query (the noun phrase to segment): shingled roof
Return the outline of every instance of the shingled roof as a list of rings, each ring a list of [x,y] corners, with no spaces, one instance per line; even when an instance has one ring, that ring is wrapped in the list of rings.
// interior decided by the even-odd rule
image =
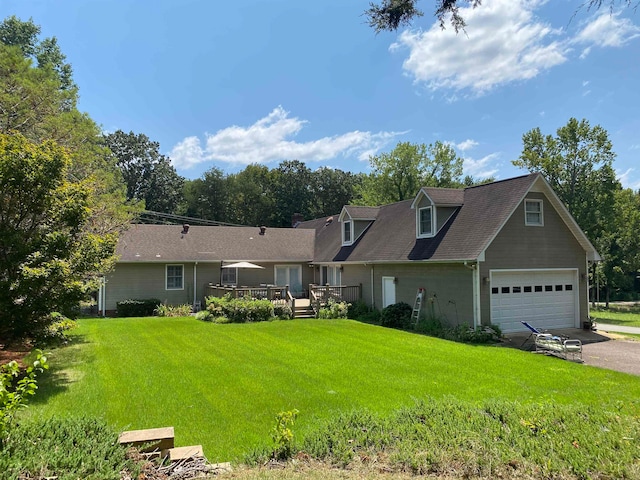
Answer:
[[[116,251],[120,262],[170,262],[193,261],[207,262],[232,261],[271,262],[285,261],[290,262],[309,262],[313,260],[315,233],[309,230],[285,228],[267,228],[262,236],[258,227],[200,226],[191,226],[187,233],[183,233],[183,227],[179,225],[157,225],[140,224],[131,226],[121,237]]]
[[[340,222],[325,223],[304,222],[297,228],[312,228],[316,230],[315,262],[371,262],[476,260],[492,240],[537,179],[540,174],[530,174],[515,178],[467,188],[463,190],[426,188],[422,189],[436,204],[461,205],[435,237],[416,239],[415,226],[415,210],[411,208],[412,199],[379,207],[377,218],[352,246],[341,246]]]

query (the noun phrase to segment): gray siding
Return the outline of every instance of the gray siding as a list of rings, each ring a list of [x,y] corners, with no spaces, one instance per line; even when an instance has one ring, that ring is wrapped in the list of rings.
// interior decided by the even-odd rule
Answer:
[[[117,302],[128,299],[157,298],[170,305],[187,304],[193,304],[194,263],[174,262],[184,266],[184,290],[165,290],[165,268],[167,264],[161,263],[117,263],[114,271],[106,276],[106,310],[115,310]],[[275,276],[275,265],[301,265],[302,275],[302,284],[305,289],[313,279],[313,269],[308,267],[307,264],[278,262],[262,264],[266,269],[239,269],[238,274],[239,285],[252,286],[257,286],[263,283],[273,284]],[[199,263],[196,267],[197,276],[196,281],[197,286],[196,299],[204,303],[204,298],[208,293],[206,289],[209,283],[218,284],[221,277],[220,263]]]
[[[437,223],[437,231],[439,231],[443,226],[455,212],[459,207],[437,207],[436,219]]]
[[[524,200],[518,207],[485,252],[485,261],[480,264],[481,289],[481,315],[483,324],[490,324],[490,285],[481,279],[488,278],[490,269],[541,269],[578,268],[579,286],[580,321],[586,320],[588,316],[587,284],[582,278],[586,271],[586,253],[554,209],[544,194],[531,192],[525,199],[543,199],[544,226],[525,226]]]
[[[375,298],[374,305],[377,309],[382,309],[382,276],[392,276],[398,279],[396,286],[396,301],[408,303],[413,306],[418,288],[426,288],[426,298],[435,298],[433,303],[425,301],[423,305],[423,315],[428,312],[431,307],[436,316],[442,316],[449,324],[454,325],[464,323],[473,325],[473,317],[472,271],[462,265],[393,264],[386,265],[380,264],[370,265],[345,265],[343,273],[343,284],[352,285],[362,284],[362,297],[364,302],[371,305],[372,289]],[[370,277],[373,268],[373,285]]]
[[[358,221],[354,220],[353,223],[353,239],[354,241],[358,239],[363,232],[369,225],[372,221]]]

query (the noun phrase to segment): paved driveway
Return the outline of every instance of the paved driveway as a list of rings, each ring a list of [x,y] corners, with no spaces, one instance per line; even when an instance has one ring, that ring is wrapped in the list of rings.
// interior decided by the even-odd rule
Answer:
[[[566,329],[562,330],[554,330],[553,334],[561,334],[583,341],[583,360],[586,365],[615,370],[640,376],[640,341],[628,340],[621,336],[614,333],[599,331],[595,332],[578,329]],[[526,333],[506,334],[506,341],[502,344],[508,347],[533,350],[533,339]]]

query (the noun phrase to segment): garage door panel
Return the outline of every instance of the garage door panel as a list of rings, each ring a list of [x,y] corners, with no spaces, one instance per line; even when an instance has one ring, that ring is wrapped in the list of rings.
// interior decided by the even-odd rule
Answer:
[[[576,300],[577,290],[575,286],[575,271],[570,270],[547,271],[492,272],[491,281],[491,316],[492,322],[500,325],[503,331],[508,332],[521,331],[525,328],[520,322],[524,320],[542,329],[563,328],[570,328],[576,325]]]

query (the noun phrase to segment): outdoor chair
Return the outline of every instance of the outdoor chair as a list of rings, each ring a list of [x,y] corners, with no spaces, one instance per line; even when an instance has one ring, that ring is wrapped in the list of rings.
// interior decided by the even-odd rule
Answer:
[[[535,340],[536,352],[556,355],[566,360],[570,359],[576,361],[582,362],[582,342],[577,339],[569,339],[546,333],[536,334]]]
[[[521,321],[522,324],[531,332],[527,338],[524,341],[520,347],[521,348],[533,337],[536,335],[548,333],[548,331],[544,330],[540,330],[525,321]]]

